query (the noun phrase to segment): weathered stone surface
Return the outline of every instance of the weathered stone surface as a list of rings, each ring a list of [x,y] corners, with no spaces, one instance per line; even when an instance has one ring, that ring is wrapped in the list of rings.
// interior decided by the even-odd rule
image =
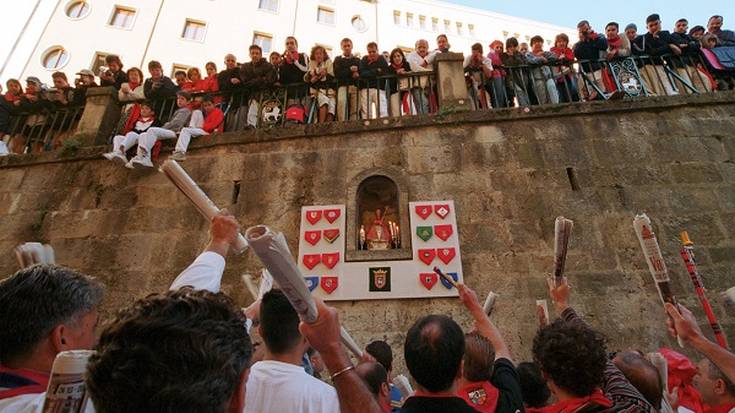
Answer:
[[[395,170],[407,193],[402,212],[412,200],[455,199],[465,279],[483,297],[490,289],[500,294],[494,317],[519,359],[527,359],[536,327],[534,301],[546,297],[544,277],[553,269],[553,219],[560,214],[576,221],[566,269],[574,287],[574,306],[609,336],[611,348],[653,348],[659,345],[676,345],[665,335],[663,312],[631,225],[634,214],[645,210],[652,218],[670,271],[673,287],[683,303],[702,316],[687,273],[679,255],[678,232],[686,228],[695,241],[705,283],[726,332],[734,336],[735,319],[715,297],[735,282],[735,95],[721,94],[709,97],[659,98],[633,102],[609,102],[522,111],[505,110],[379,121],[365,127],[361,122],[223,134],[206,141],[195,141],[184,166],[216,203],[234,212],[243,227],[263,223],[284,231],[295,254],[301,205],[347,203],[356,178],[368,170]],[[99,157],[106,148],[95,146],[63,159],[53,154],[0,158],[0,270],[4,276],[16,270],[11,248],[22,242],[36,240],[54,244],[59,262],[99,277],[109,286],[103,315],[151,292],[163,290],[207,242],[207,224],[160,172],[121,169]],[[336,303],[345,324],[361,344],[376,338],[387,339],[399,357],[407,329],[415,319],[430,312],[453,315],[466,329],[472,326],[456,299]],[[259,273],[260,263],[252,254],[229,258],[222,289],[244,306],[252,299],[240,282],[240,273]],[[577,187],[573,189],[566,169],[571,167]],[[241,185],[238,197],[234,191],[236,180]]]

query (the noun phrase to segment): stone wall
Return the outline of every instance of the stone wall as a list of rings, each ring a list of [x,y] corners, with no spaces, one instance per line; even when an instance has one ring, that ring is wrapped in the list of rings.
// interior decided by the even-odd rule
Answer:
[[[677,234],[685,227],[697,245],[696,250],[711,298],[726,332],[735,340],[735,318],[715,296],[735,282],[735,94],[710,96],[650,99],[644,101],[570,105],[544,109],[441,114],[429,117],[252,131],[200,139],[184,166],[218,205],[228,206],[244,226],[263,223],[284,231],[296,252],[301,205],[347,203],[353,178],[371,169],[401,171],[410,200],[455,199],[466,282],[483,297],[490,288],[500,294],[494,317],[519,359],[528,359],[535,328],[534,300],[547,297],[544,277],[553,267],[553,219],[560,214],[576,221],[567,266],[573,289],[573,303],[591,323],[608,334],[612,348],[675,345],[664,333],[664,315],[631,225],[634,214],[645,210],[653,219],[669,267],[675,292],[685,304],[701,313],[688,274],[678,254]],[[165,288],[205,245],[207,224],[160,172],[132,172],[101,159],[102,147],[91,147],[76,152],[0,159],[0,262],[0,274],[10,274],[16,267],[11,251],[20,242],[35,240],[52,243],[60,262],[101,278],[110,289],[104,306],[106,315],[136,298]],[[429,313],[449,313],[469,329],[468,319],[455,299],[338,303],[343,321],[359,342],[385,337],[400,354],[405,332],[416,317]],[[243,305],[251,300],[239,278],[243,272],[255,273],[261,266],[253,253],[229,259],[222,288]],[[242,188],[235,200],[235,182]]]

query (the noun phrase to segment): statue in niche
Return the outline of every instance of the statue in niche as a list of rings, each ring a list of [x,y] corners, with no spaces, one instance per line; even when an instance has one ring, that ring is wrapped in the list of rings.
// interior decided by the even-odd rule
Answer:
[[[395,237],[393,225],[391,221],[386,222],[385,217],[390,209],[387,205],[384,210],[386,212],[382,214],[380,209],[375,209],[375,218],[372,225],[366,235],[367,247],[368,250],[386,250],[394,247]]]
[[[401,248],[400,237],[398,202],[398,192],[397,187],[391,179],[383,176],[372,176],[362,182],[358,190],[358,249],[376,251]]]

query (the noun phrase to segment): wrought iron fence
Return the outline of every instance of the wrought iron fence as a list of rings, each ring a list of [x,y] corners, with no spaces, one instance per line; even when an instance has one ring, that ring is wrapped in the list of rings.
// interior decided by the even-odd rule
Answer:
[[[17,111],[11,109],[10,114],[8,133],[3,139],[7,142],[13,152],[20,153],[27,153],[53,150],[61,146],[65,140],[73,134],[84,110],[84,106],[49,106],[33,111]]]

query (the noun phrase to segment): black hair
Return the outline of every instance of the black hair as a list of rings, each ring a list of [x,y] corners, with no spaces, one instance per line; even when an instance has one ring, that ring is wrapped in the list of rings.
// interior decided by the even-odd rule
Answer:
[[[658,370],[653,364],[639,353],[631,351],[619,352],[612,361],[628,380],[646,399],[655,409],[660,410],[663,395],[663,391]]]
[[[362,362],[356,367],[356,371],[365,383],[370,391],[374,396],[378,396],[380,392],[382,384],[388,384],[388,377],[387,372],[383,365],[377,362]]]
[[[506,40],[506,48],[514,47],[518,47],[519,46],[518,41],[515,37],[511,37]]]
[[[533,362],[521,362],[516,368],[519,379],[524,404],[529,407],[538,408],[546,406],[551,395],[550,390],[542,374],[541,370],[537,364]]]
[[[612,26],[617,27],[615,28],[619,30],[619,24],[616,22],[611,22],[606,25],[606,28]]]
[[[418,320],[408,331],[404,348],[404,356],[408,370],[416,381],[430,392],[437,392],[444,391],[450,388],[454,381],[460,368],[461,362],[464,352],[464,335],[459,325],[450,318],[443,315],[429,315]]]
[[[541,42],[543,45],[544,39],[539,35],[534,35],[530,40],[530,44],[532,45],[537,42]]]
[[[368,354],[369,354],[388,371],[392,370],[393,355],[391,347],[385,341],[381,340],[377,340],[368,344],[365,349]]]
[[[300,321],[298,315],[283,292],[276,289],[266,292],[262,298],[260,309],[260,326],[263,340],[269,351],[275,354],[283,354],[288,352],[300,343],[301,335],[298,328]]]
[[[254,44],[249,47],[249,51],[255,50],[259,50],[262,54],[262,48],[258,45]]]

